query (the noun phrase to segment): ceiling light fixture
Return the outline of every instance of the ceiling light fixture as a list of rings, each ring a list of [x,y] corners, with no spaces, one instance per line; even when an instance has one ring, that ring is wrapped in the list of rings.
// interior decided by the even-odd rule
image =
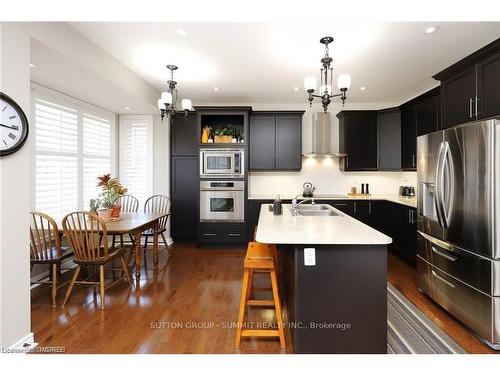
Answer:
[[[31,63],[29,65],[30,68],[34,68],[37,66],[35,64]]]
[[[178,82],[174,81],[173,72],[179,68],[174,65],[167,65],[167,67],[171,72],[171,79],[167,81],[168,85],[168,89],[166,92],[162,92],[160,99],[158,99],[158,107],[161,112],[161,122],[166,115],[169,120],[177,111],[177,91],[176,86]],[[192,103],[190,99],[182,99],[181,103],[182,109],[185,113],[186,118],[188,114],[192,107]]]
[[[131,110],[131,107],[127,106],[125,106],[124,109],[128,111]]]
[[[220,88],[216,87],[214,87],[214,91],[218,92],[219,90],[220,92]]]
[[[173,31],[178,35],[182,37],[188,36],[187,35],[186,31],[180,28],[176,29]]]
[[[344,106],[346,98],[346,93],[350,86],[351,82],[351,77],[347,74],[342,74],[338,76],[337,82],[340,93],[338,94],[333,94],[332,90],[333,84],[333,68],[330,66],[333,60],[329,55],[329,50],[328,45],[334,41],[334,37],[324,37],[320,39],[320,43],[325,45],[326,54],[321,60],[322,66],[320,70],[320,95],[313,95],[317,85],[317,80],[315,76],[309,76],[304,79],[304,86],[308,93],[308,100],[311,108],[314,98],[320,98],[323,106],[324,112],[327,112],[328,106],[331,102],[331,99],[339,96]]]
[[[366,90],[366,87],[365,86],[361,86],[360,89],[362,91]]]
[[[297,92],[300,90],[299,87],[294,87],[294,91]]]
[[[431,27],[427,27],[424,31],[425,34],[431,34],[437,31],[438,29],[439,31],[439,26],[429,26]]]

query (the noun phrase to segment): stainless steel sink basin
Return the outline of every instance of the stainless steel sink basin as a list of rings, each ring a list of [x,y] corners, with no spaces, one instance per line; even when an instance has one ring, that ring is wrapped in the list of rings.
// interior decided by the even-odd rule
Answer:
[[[332,206],[324,204],[318,204],[314,205],[310,204],[301,204],[297,209],[297,216],[338,216],[337,212],[334,210]]]

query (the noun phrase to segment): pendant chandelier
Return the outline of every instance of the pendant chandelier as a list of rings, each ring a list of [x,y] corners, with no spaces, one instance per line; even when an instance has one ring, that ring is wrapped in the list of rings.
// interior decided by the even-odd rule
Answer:
[[[317,80],[315,76],[309,76],[304,79],[304,85],[308,95],[308,100],[311,108],[314,98],[320,98],[324,111],[327,112],[328,106],[331,102],[331,99],[335,97],[340,97],[340,98],[344,107],[346,97],[346,93],[350,86],[351,82],[351,77],[347,74],[342,74],[338,76],[337,83],[340,93],[333,94],[332,90],[333,86],[333,68],[330,66],[333,60],[329,55],[329,49],[328,45],[334,41],[334,37],[324,37],[320,39],[320,43],[325,45],[326,52],[324,57],[321,60],[322,66],[320,70],[320,95],[314,95],[317,85]]]
[[[168,86],[168,90],[166,92],[162,92],[160,99],[158,99],[158,108],[160,109],[161,121],[166,116],[169,120],[177,111],[177,91],[176,87],[177,83],[174,79],[173,75],[174,71],[178,69],[178,67],[174,65],[167,65],[167,67],[171,72],[171,77],[169,81],[167,81]],[[186,117],[187,117],[188,113],[192,107],[192,103],[190,99],[182,99],[181,105]]]

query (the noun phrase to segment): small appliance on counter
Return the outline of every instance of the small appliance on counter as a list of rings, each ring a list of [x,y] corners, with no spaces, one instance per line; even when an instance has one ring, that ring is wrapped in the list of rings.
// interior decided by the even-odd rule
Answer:
[[[273,214],[277,216],[282,215],[282,202],[280,196],[278,195],[273,204]]]
[[[314,191],[317,189],[309,182],[305,182],[303,185],[303,191],[302,196],[305,197],[313,197]]]
[[[405,197],[414,197],[415,195],[415,188],[411,186],[400,186],[399,189],[399,195]]]

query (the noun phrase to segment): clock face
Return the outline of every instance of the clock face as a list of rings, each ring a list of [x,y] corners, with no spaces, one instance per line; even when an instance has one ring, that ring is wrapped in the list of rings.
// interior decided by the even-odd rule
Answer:
[[[24,113],[17,103],[15,102],[9,97],[2,93],[0,93],[0,156],[8,155],[20,149],[26,140],[28,133],[28,125],[26,117]]]

